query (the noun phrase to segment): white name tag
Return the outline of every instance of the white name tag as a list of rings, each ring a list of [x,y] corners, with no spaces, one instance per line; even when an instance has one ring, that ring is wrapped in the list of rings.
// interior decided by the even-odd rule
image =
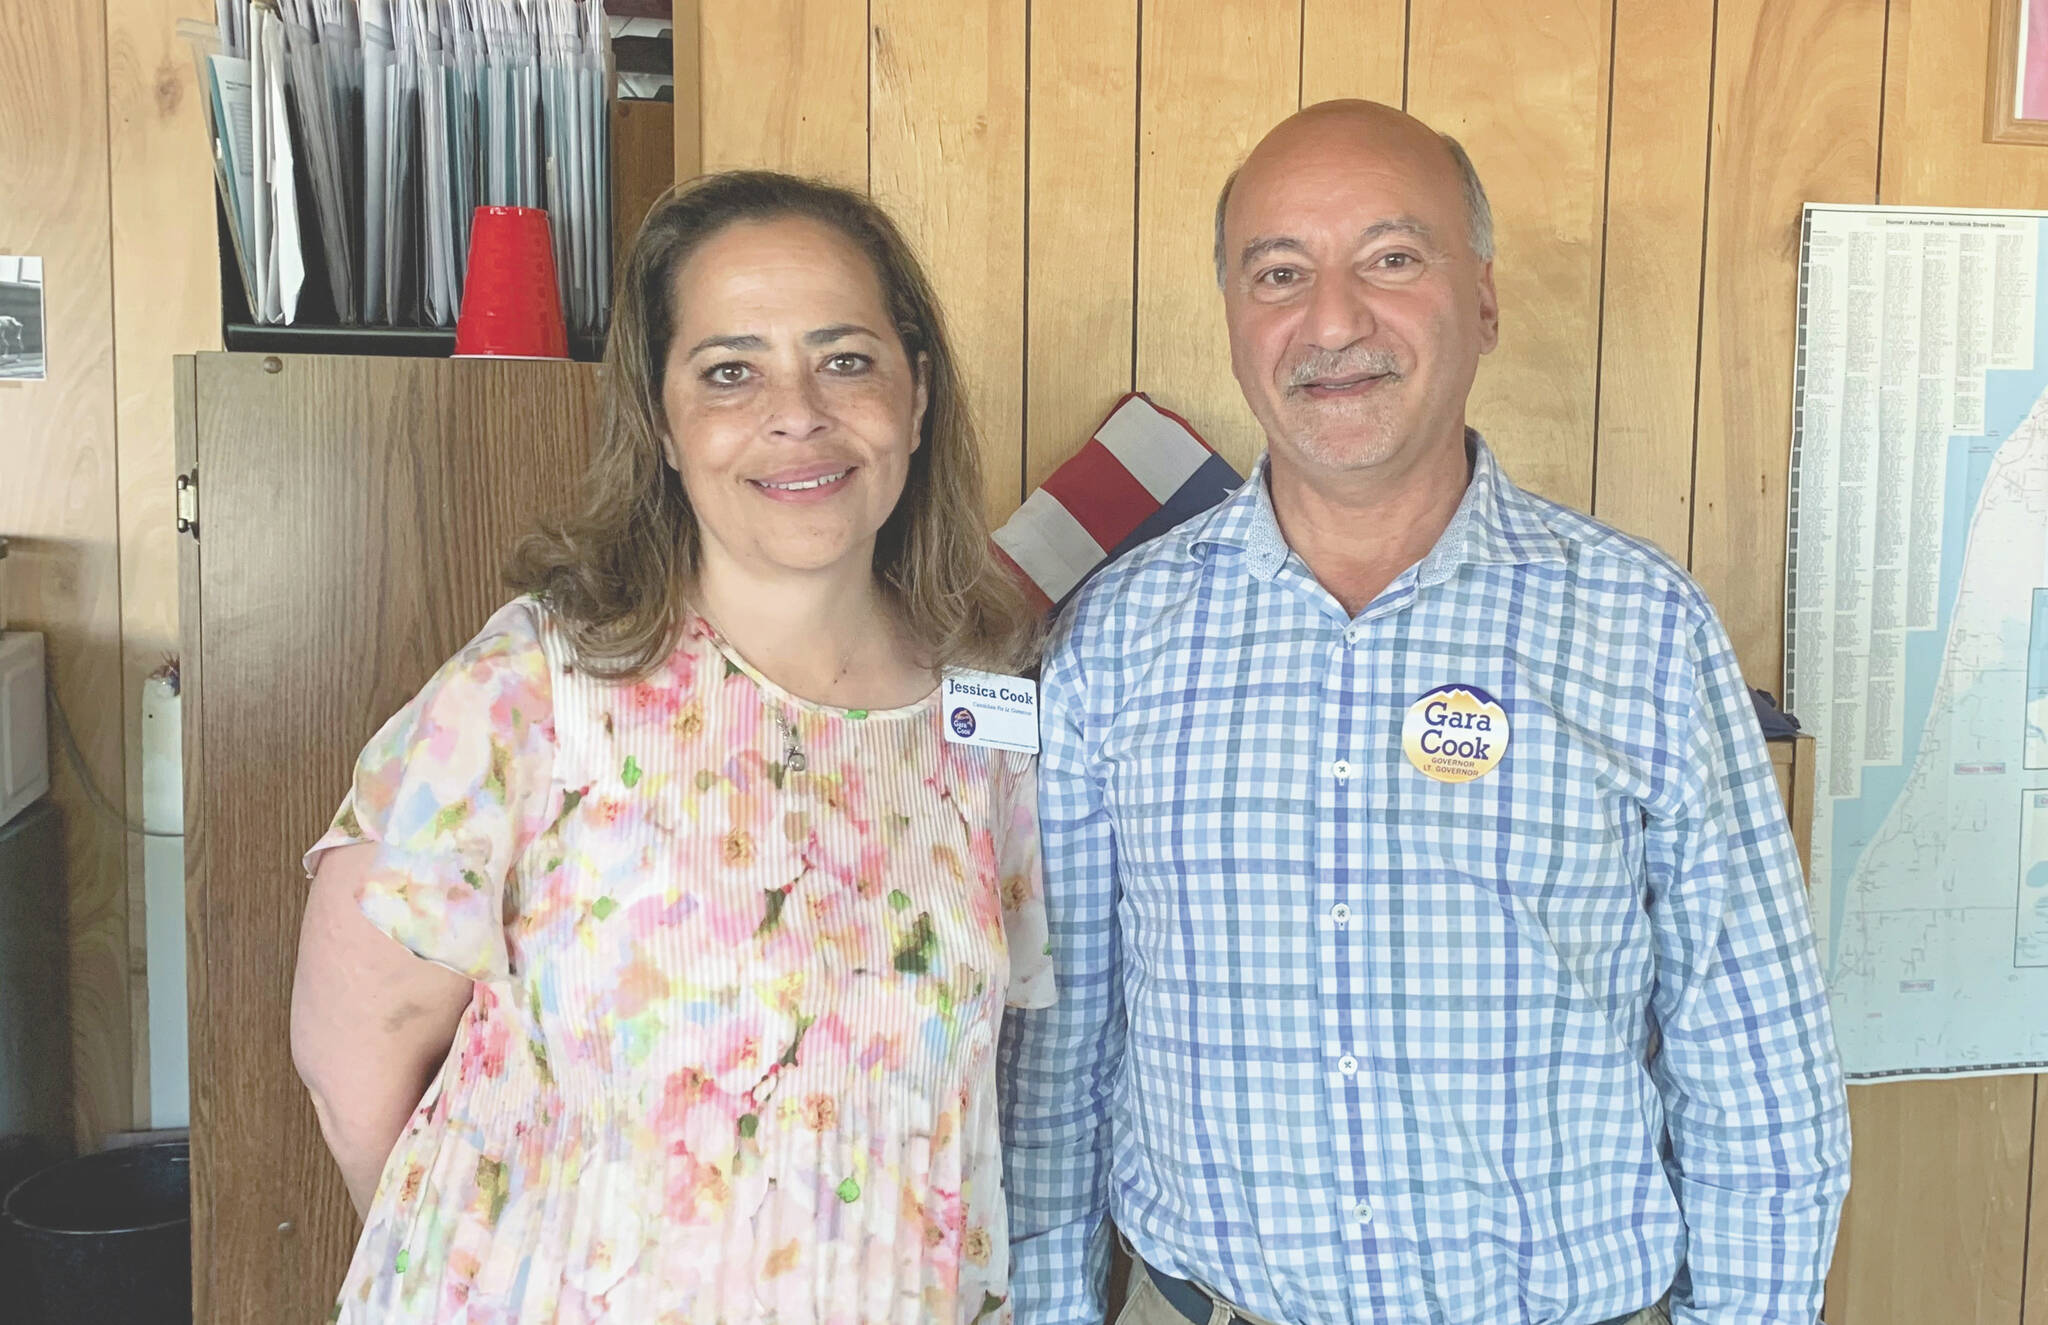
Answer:
[[[1039,749],[1037,689],[1035,682],[1024,678],[971,671],[949,672],[942,681],[942,721],[948,742],[1036,754]]]

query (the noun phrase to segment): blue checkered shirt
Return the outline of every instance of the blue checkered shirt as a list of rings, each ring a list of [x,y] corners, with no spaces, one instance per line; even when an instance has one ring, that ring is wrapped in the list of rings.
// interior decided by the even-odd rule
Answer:
[[[1671,1291],[1676,1325],[1813,1325],[1848,1177],[1847,1109],[1795,851],[1755,716],[1724,630],[1692,580],[1657,550],[1511,485],[1474,434],[1469,489],[1435,548],[1351,619],[1282,541],[1261,468],[1232,498],[1102,573],[1056,632],[1043,675],[1042,832],[1059,1005],[1012,1018],[1003,1041],[1003,1110],[1018,1325],[1101,1322],[1106,1214],[1144,1260],[1272,1321],[1423,1325],[1581,1325],[1627,1314]],[[1462,785],[1427,778],[1402,753],[1402,722],[1414,700],[1446,682],[1484,689],[1505,708],[1510,736],[1497,769]]]

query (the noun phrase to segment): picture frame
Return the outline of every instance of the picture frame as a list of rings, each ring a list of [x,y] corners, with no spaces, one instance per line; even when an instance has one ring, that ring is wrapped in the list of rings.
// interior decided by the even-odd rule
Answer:
[[[0,254],[0,385],[46,380],[45,305],[43,286],[43,262],[40,257]]]
[[[2048,0],[1993,0],[1988,72],[1985,141],[1993,143],[2048,145]]]

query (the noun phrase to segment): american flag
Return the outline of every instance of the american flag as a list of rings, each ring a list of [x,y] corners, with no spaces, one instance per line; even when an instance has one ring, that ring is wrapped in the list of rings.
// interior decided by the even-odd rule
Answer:
[[[1092,575],[1130,550],[1219,503],[1244,481],[1234,468],[1207,445],[1185,420],[1155,405],[1143,392],[1125,395],[1076,455],[1059,467],[992,536],[1000,556],[1012,566],[1036,606],[1047,612],[1062,606]]]

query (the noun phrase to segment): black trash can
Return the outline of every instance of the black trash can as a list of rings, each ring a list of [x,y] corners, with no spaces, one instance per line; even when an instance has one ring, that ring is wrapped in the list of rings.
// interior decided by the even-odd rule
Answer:
[[[29,1274],[25,1253],[12,1225],[0,1218],[0,1304],[0,1319],[15,1325],[44,1325],[24,1300]],[[0,1199],[19,1182],[55,1163],[69,1153],[38,1137],[0,1136]]]
[[[112,1150],[63,1161],[21,1182],[5,1197],[4,1216],[28,1270],[27,1297],[43,1325],[191,1325],[189,1145],[176,1141]]]

